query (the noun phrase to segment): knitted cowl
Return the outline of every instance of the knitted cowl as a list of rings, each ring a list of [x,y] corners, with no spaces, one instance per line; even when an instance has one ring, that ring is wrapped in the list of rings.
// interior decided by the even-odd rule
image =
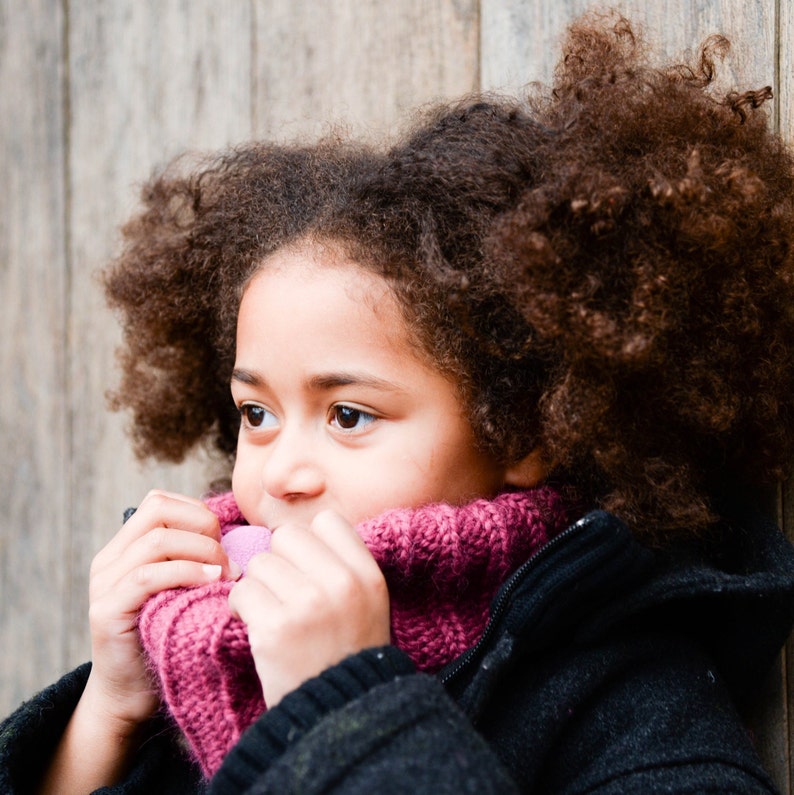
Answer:
[[[533,490],[503,493],[492,500],[481,499],[464,506],[436,504],[413,509],[391,510],[356,527],[383,571],[390,593],[392,642],[407,653],[420,671],[435,672],[475,643],[487,624],[489,604],[502,582],[542,544],[565,526],[567,517],[560,496],[548,486]],[[231,616],[227,597],[234,583],[224,581],[203,586],[163,591],[147,601],[138,617],[141,642],[166,708],[184,734],[192,752],[207,777],[211,777],[244,730],[266,709],[243,622]],[[221,522],[222,543],[229,556],[244,568],[252,556],[269,548],[270,531],[246,524],[230,492],[206,500]]]

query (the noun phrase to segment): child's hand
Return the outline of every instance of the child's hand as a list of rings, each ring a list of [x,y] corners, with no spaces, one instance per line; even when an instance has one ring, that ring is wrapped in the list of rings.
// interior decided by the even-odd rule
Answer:
[[[62,795],[87,792],[119,782],[138,746],[138,727],[157,710],[159,700],[146,669],[136,630],[137,611],[150,596],[169,588],[205,584],[224,576],[235,579],[240,571],[231,571],[228,559],[219,542],[220,530],[216,516],[200,501],[178,495],[155,491],[149,493],[131,518],[93,560],[90,573],[89,615],[92,643],[92,669],[84,691],[43,778],[40,792]]]
[[[230,595],[230,607],[247,625],[251,648],[267,706],[274,707],[284,695],[349,655],[369,647],[390,643],[389,600],[385,580],[376,562],[355,530],[337,514],[328,511],[317,514],[309,529],[286,525],[273,534],[270,552],[257,555],[249,564],[246,576],[235,585]]]
[[[152,491],[145,498],[135,513],[93,560],[90,578],[90,621],[93,666],[85,695],[101,718],[117,725],[133,727],[151,716],[157,708],[159,701],[146,669],[136,630],[136,620],[139,609],[150,596],[169,588],[204,584],[224,577],[237,578],[239,571],[231,571],[229,561],[219,542],[220,532],[217,517],[199,500],[159,491]]]

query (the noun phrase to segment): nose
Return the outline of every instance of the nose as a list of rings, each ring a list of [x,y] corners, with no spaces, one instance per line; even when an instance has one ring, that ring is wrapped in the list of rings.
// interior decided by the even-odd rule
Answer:
[[[324,491],[325,481],[315,441],[311,438],[311,434],[302,432],[295,428],[282,428],[276,439],[270,442],[266,459],[263,464],[261,473],[263,489],[274,499],[291,501],[319,496]]]

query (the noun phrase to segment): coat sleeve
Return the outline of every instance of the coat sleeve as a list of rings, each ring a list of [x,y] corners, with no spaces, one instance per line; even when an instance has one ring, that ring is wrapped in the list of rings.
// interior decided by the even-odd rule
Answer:
[[[509,795],[519,792],[502,764],[434,677],[416,673],[410,660],[394,647],[367,650],[351,657],[287,695],[277,707],[264,714],[241,738],[212,781],[211,795],[258,795],[262,793],[337,793],[369,795],[374,792],[449,795],[471,792]]]
[[[560,655],[546,661],[543,672],[531,664],[516,667],[493,704],[498,719],[479,721],[476,729],[436,678],[416,673],[403,653],[391,648],[368,650],[348,659],[304,685],[263,716],[246,732],[230,753],[210,786],[210,795],[263,795],[269,793],[369,795],[373,792],[416,795],[474,793],[597,795],[648,795],[652,793],[770,794],[776,791],[756,755],[719,676],[698,648],[672,635],[581,649],[573,666]]]
[[[0,791],[13,795],[34,791],[43,770],[42,760],[48,759],[53,753],[85,686],[90,670],[90,664],[85,664],[63,677],[59,681],[24,703],[0,724]]]
[[[36,791],[47,760],[53,755],[84,689],[91,668],[90,663],[86,663],[63,677],[57,682],[24,703],[0,724],[0,791],[5,795],[27,795]],[[155,792],[171,795],[194,795],[205,790],[200,773],[181,748],[172,727],[163,719],[159,717],[153,720],[126,779],[118,785],[96,791],[110,795],[142,795]]]

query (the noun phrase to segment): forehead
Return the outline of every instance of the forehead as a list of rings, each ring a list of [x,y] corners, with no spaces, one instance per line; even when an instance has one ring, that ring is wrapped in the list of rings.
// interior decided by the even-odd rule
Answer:
[[[396,325],[397,315],[401,315],[399,303],[387,279],[372,270],[361,265],[346,255],[335,245],[323,243],[303,243],[280,249],[265,258],[246,286],[241,305],[252,292],[258,301],[267,300],[269,294],[276,294],[282,299],[295,300],[302,305],[311,304],[322,309],[326,316],[335,308],[350,308],[350,304],[363,308],[370,308],[379,314],[385,313],[391,325]]]
[[[353,300],[377,300],[384,297],[396,307],[396,301],[388,281],[372,269],[362,265],[343,253],[340,248],[332,243],[319,242],[315,243],[305,242],[280,249],[265,258],[252,280],[267,274],[292,282],[303,282],[308,290],[313,283],[332,292],[341,289]]]
[[[417,351],[396,298],[386,279],[345,257],[332,247],[313,246],[279,250],[267,258],[249,282],[243,294],[238,318],[237,341],[238,353],[273,355],[272,347],[279,345],[292,355],[311,353],[314,359],[322,353],[331,358],[356,355],[417,356]]]

